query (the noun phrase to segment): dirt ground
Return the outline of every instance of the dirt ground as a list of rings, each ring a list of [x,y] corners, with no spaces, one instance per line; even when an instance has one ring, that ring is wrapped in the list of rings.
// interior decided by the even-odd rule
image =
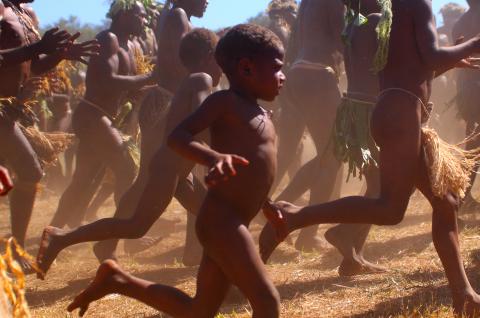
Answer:
[[[393,227],[375,227],[369,237],[366,252],[367,258],[390,269],[388,273],[345,278],[340,278],[337,274],[340,256],[334,249],[328,248],[319,253],[300,253],[284,242],[274,255],[268,270],[280,292],[282,300],[282,317],[451,317],[450,296],[445,277],[431,240],[431,209],[419,194],[415,194],[409,207],[406,218],[400,225]],[[83,244],[68,249],[61,253],[49,273],[46,281],[41,281],[32,276],[27,279],[27,296],[33,317],[52,318],[76,317],[78,314],[67,314],[66,307],[75,295],[85,288],[94,275],[98,264],[92,253],[91,244]],[[185,211],[174,201],[163,218],[167,221],[155,226],[156,230],[151,235],[166,236],[156,247],[133,257],[124,254],[122,245],[119,249],[121,265],[130,272],[143,278],[167,285],[175,286],[193,295],[195,291],[195,278],[198,267],[186,268],[181,263],[185,224]],[[140,303],[117,295],[112,295],[92,304],[86,317],[152,317],[168,317]],[[462,253],[467,270],[474,288],[480,291],[480,278],[477,272],[480,261],[480,227],[474,217],[470,217],[461,235]],[[31,226],[29,230],[28,249],[35,256],[42,228],[49,222],[59,197],[45,191],[36,206]],[[250,309],[247,300],[234,288],[224,303],[218,317],[249,317]],[[101,211],[101,215],[108,216],[113,212],[113,203],[109,202]],[[9,231],[8,221],[0,229],[0,235],[6,235]],[[261,227],[255,223],[252,227],[253,234],[256,238]],[[5,205],[1,210],[3,220],[9,220]],[[320,235],[328,227],[321,226]]]

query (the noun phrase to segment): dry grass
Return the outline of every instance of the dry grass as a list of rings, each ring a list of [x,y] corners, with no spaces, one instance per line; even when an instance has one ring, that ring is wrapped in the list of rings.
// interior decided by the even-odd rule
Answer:
[[[415,195],[408,210],[406,219],[398,226],[386,228],[375,227],[369,237],[366,257],[391,269],[390,273],[348,278],[339,278],[336,271],[340,258],[334,249],[312,254],[299,253],[285,243],[274,255],[268,269],[282,297],[282,317],[451,317],[450,296],[441,265],[433,246],[430,233],[430,208],[421,196]],[[62,252],[44,282],[29,276],[27,283],[28,288],[27,295],[33,317],[55,318],[74,317],[66,312],[65,308],[75,295],[85,288],[94,275],[98,265],[92,253],[90,244],[83,244]],[[190,294],[194,293],[196,268],[186,268],[179,264],[182,253],[183,231],[185,222],[184,213],[177,203],[173,203],[164,217],[170,220],[181,218],[182,222],[174,228],[170,222],[156,227],[164,233],[170,227],[170,235],[156,247],[133,258],[121,255],[120,260],[123,267],[140,277],[180,288]],[[92,305],[86,317],[167,317],[137,302],[114,294]],[[469,276],[475,288],[480,290],[480,282],[476,265],[480,258],[478,246],[480,230],[475,221],[471,219],[469,228],[461,234],[462,251]],[[35,253],[41,231],[50,219],[58,201],[58,196],[44,194],[36,206],[28,243],[29,250]],[[225,302],[219,317],[249,317],[250,308],[244,298],[237,290],[233,290]],[[101,212],[105,215],[112,213],[111,204]],[[261,227],[254,225],[252,229],[255,237]],[[4,225],[1,232],[8,233],[8,223]],[[4,219],[9,219],[4,207],[2,211]]]

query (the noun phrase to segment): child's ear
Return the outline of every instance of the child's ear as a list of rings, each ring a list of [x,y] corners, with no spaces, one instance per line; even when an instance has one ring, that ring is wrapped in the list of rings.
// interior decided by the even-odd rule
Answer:
[[[244,76],[250,76],[252,75],[253,65],[252,61],[250,59],[246,58],[241,58],[238,65],[240,73],[240,74]]]

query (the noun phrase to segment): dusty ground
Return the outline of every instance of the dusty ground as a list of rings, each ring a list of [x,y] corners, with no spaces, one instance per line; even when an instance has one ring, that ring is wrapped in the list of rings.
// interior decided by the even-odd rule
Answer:
[[[408,210],[406,219],[398,226],[386,228],[375,227],[368,240],[367,253],[368,258],[391,269],[389,273],[350,278],[339,278],[336,271],[340,258],[335,250],[327,249],[321,253],[305,254],[298,251],[284,243],[274,256],[268,269],[282,297],[282,317],[451,317],[449,293],[440,262],[434,250],[430,234],[430,208],[421,196],[415,195]],[[28,288],[27,295],[33,317],[57,318],[76,317],[66,312],[65,308],[75,295],[85,288],[94,275],[98,264],[92,253],[90,244],[84,244],[69,249],[61,253],[48,275],[46,281],[40,281],[30,275],[27,284]],[[154,248],[134,257],[119,255],[123,267],[140,277],[164,284],[175,286],[191,294],[195,292],[195,277],[197,268],[186,268],[181,263],[185,219],[183,209],[174,201],[163,218],[170,220],[181,219],[181,224],[165,223],[161,232],[170,235]],[[167,317],[135,301],[116,295],[112,295],[92,305],[86,317]],[[480,259],[480,227],[472,218],[461,235],[462,253],[471,281],[476,289],[480,291],[480,281],[476,265]],[[29,233],[28,248],[35,255],[42,229],[50,219],[58,201],[58,196],[44,193],[37,205]],[[239,291],[233,290],[222,308],[220,317],[249,317],[250,307]],[[112,202],[101,211],[106,216],[112,213]],[[9,229],[7,224],[0,228],[0,234],[7,234]],[[256,237],[260,229],[257,224],[251,229]],[[6,208],[2,208],[2,218],[8,219]]]

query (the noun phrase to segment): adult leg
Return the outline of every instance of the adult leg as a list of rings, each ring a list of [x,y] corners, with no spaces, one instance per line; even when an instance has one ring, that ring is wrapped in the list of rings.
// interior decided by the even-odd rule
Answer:
[[[287,186],[280,194],[275,201],[283,201],[294,202],[300,198],[304,193],[311,189],[312,186],[315,181],[317,171],[319,170],[318,164],[319,162],[317,158],[313,158],[313,159],[304,164],[297,172],[290,181]]]
[[[277,172],[274,185],[272,187],[271,192],[275,191],[281,181],[288,170],[289,166],[293,163],[298,152],[297,151],[306,127],[303,117],[299,114],[295,106],[292,105],[286,89],[283,90],[285,97],[280,99],[281,103],[281,108],[278,132],[279,142],[277,158],[278,157]]]
[[[24,246],[26,234],[31,217],[36,196],[38,184],[43,176],[43,172],[35,152],[17,124],[15,122],[3,117],[0,117],[0,147],[0,152],[10,165],[17,178],[14,189],[10,192],[10,206],[12,234],[21,246]],[[25,260],[17,255],[17,259],[23,268],[27,271],[31,270],[29,263]]]
[[[103,165],[102,160],[94,150],[88,143],[90,141],[86,141],[80,141],[79,145],[77,149],[76,164],[75,170],[71,182],[61,197],[59,203],[57,210],[50,224],[51,226],[61,228],[74,219],[80,220],[84,217],[80,207],[87,207],[92,196],[86,194],[94,185],[95,181],[103,171]],[[72,210],[81,216],[71,216]]]
[[[433,242],[444,268],[452,294],[454,313],[460,315],[464,312],[466,317],[477,317],[480,313],[480,296],[473,289],[469,281],[464,268],[459,245],[457,221],[458,199],[449,194],[442,198],[434,196],[431,188],[427,170],[427,166],[422,157],[420,166],[421,168],[418,175],[417,186],[429,201],[433,209],[432,222],[432,234]]]
[[[321,203],[328,201],[335,185],[337,173],[340,168],[340,164],[333,155],[333,149],[331,146],[331,136],[337,112],[337,108],[340,103],[341,97],[336,76],[328,70],[311,70],[298,69],[290,71],[290,85],[289,90],[292,100],[298,111],[303,117],[306,123],[311,136],[315,144],[319,169],[310,196],[310,204]],[[295,245],[298,250],[312,250],[325,248],[325,243],[315,237],[319,226],[312,226],[301,231]]]
[[[182,261],[185,266],[194,266],[198,265],[201,258],[203,248],[198,240],[195,230],[196,216],[199,211],[204,198],[205,198],[206,190],[203,186],[200,181],[195,178],[191,173],[189,177],[179,181],[175,195],[175,197],[189,213],[187,213],[187,221],[185,245]]]
[[[472,187],[476,179],[478,169],[480,165],[477,163],[470,177],[471,182],[471,186],[466,190],[466,194],[461,210],[461,214],[471,212],[480,209],[480,203],[474,199],[471,193]],[[478,132],[478,121],[473,118],[466,118],[466,135],[469,136],[473,133]],[[475,149],[480,147],[480,138],[474,138],[468,141],[465,146],[466,149],[469,150]]]
[[[274,227],[271,223],[267,224],[260,236],[260,245],[262,256],[265,261],[278,244],[277,236],[283,237],[288,233],[300,228],[316,224],[333,223],[351,223],[385,225],[391,225],[398,224],[403,218],[415,183],[420,153],[420,128],[421,107],[419,103],[414,103],[411,97],[397,92],[392,92],[380,100],[372,116],[372,135],[381,149],[380,156],[380,179],[381,189],[379,198],[348,197],[328,203],[299,208],[287,203],[280,203],[276,206],[284,215],[284,227]]]
[[[340,224],[329,229],[325,234],[327,241],[331,244],[342,254],[343,258],[342,262],[339,267],[339,276],[351,276],[385,271],[385,269],[368,261],[364,258],[364,246],[371,228],[371,224]],[[376,167],[371,167],[365,174],[367,189],[364,197],[371,198],[378,197],[380,192],[379,185],[380,178],[379,171]]]
[[[112,183],[103,181],[101,186],[99,190],[94,197],[92,202],[88,205],[87,211],[85,215],[85,219],[90,222],[95,220],[98,218],[97,215],[99,210],[102,206],[114,192],[114,186]]]

